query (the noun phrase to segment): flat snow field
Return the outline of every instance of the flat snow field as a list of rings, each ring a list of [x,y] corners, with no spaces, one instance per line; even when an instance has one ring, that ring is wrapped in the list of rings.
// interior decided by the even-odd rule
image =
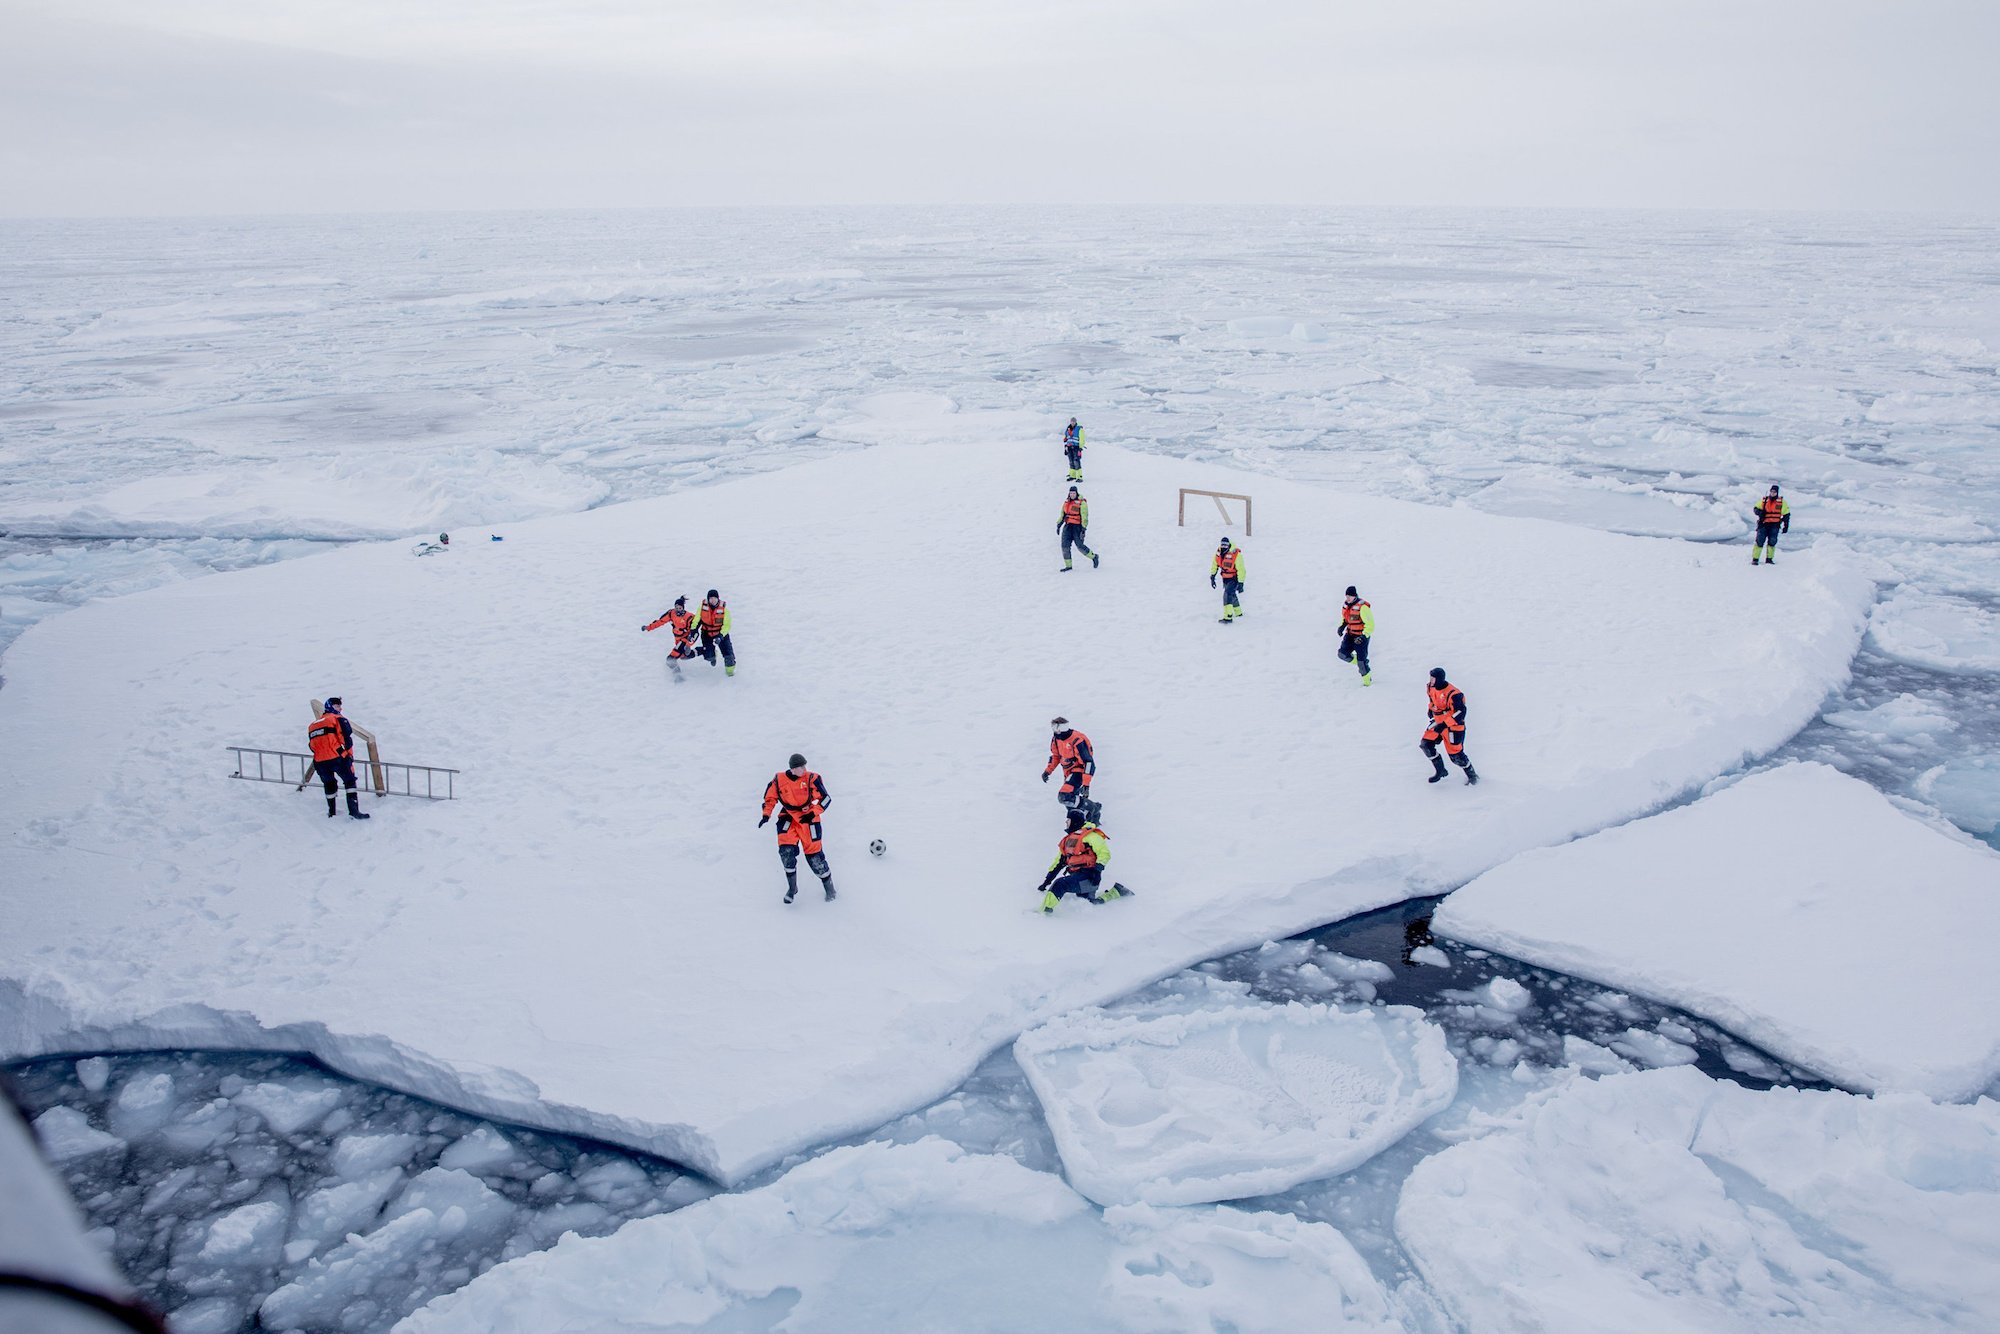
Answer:
[[[1531,852],[1492,870],[1451,895],[1432,918],[1434,931],[1524,960],[1652,997],[1706,1017],[1793,1063],[1853,1089],[1902,1088],[1946,1099],[1970,1098],[2000,1078],[2000,971],[1992,966],[1992,943],[2000,937],[2000,855],[1908,816],[1869,786],[1822,764],[1794,764],[1752,775],[1699,802],[1565,845]]]
[[[1021,1030],[1196,961],[1468,879],[1514,855],[1625,820],[1787,739],[1846,676],[1872,590],[1831,545],[1752,571],[1744,552],[1358,497],[1092,445],[1085,461],[1101,568],[1060,573],[1055,531],[1063,465],[1053,419],[954,412],[944,399],[882,397],[833,434],[879,446],[700,491],[519,525],[430,559],[392,542],[210,577],[87,607],[31,628],[9,653],[0,704],[0,808],[13,835],[0,845],[0,1058],[163,1045],[302,1048],[351,1074],[480,1112],[650,1150],[734,1182],[793,1151],[871,1126],[940,1095]],[[229,779],[228,743],[302,749],[309,699],[332,692],[391,758],[461,768],[457,802],[373,801],[371,824],[325,819],[318,794]],[[1056,712],[1094,737],[1116,875],[1141,897],[1040,916],[1032,892],[1061,832],[1054,790],[1037,782]],[[762,787],[797,748],[831,786],[828,847],[842,898],[785,907],[772,830],[755,828]],[[667,678],[665,632],[638,634],[673,598],[715,586],[730,600],[742,670]],[[1255,493],[1243,622],[1224,626],[1205,575],[1221,526],[1204,498],[1174,525],[1177,486]],[[1468,693],[1480,787],[1424,783],[1423,684],[1438,664]],[[1374,687],[1333,658],[1335,609],[1355,581],[1378,613]]]

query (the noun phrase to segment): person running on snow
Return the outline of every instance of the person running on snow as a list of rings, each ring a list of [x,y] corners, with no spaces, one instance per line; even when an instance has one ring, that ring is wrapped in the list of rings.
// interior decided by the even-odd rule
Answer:
[[[1212,588],[1216,588],[1218,577],[1222,580],[1223,608],[1222,623],[1228,623],[1244,615],[1240,605],[1240,593],[1244,586],[1243,556],[1240,548],[1234,547],[1228,538],[1224,536],[1212,561],[1210,580]]]
[[[642,631],[650,632],[664,625],[671,625],[676,642],[668,655],[668,665],[676,682],[684,680],[680,663],[695,655],[694,637],[697,621],[696,616],[685,609],[686,597],[678,596],[672,607],[652,622],[642,627]]]
[[[1094,820],[1102,808],[1090,798],[1090,788],[1095,772],[1094,750],[1088,737],[1059,715],[1051,721],[1053,731],[1049,759],[1041,777],[1045,785],[1060,764],[1064,774],[1064,781],[1059,793],[1059,799],[1064,807],[1084,813]]]
[[[338,696],[325,699],[322,713],[309,728],[309,741],[315,773],[322,781],[329,819],[337,814],[336,779],[344,784],[348,814],[352,819],[365,820],[372,817],[359,809],[356,777],[352,757],[352,725],[342,714],[342,702]]]
[[[802,851],[808,866],[821,881],[826,902],[837,898],[829,867],[823,851],[821,818],[831,799],[821,777],[807,769],[804,755],[795,753],[790,756],[787,769],[775,775],[765,790],[758,828],[769,822],[775,808],[784,808],[777,827],[778,850],[788,886],[782,902],[792,904],[797,892],[797,860]]]
[[[1369,663],[1369,643],[1374,630],[1374,621],[1371,604],[1359,598],[1355,586],[1349,585],[1345,591],[1342,613],[1342,634],[1338,652],[1339,661],[1355,661],[1363,686],[1372,685],[1372,674]]]
[[[733,677],[736,667],[736,663],[731,636],[731,619],[726,605],[716,589],[711,588],[706,594],[696,619],[699,632],[698,650],[703,659],[711,665],[715,664],[718,646],[725,668],[725,675]]]
[[[1445,761],[1438,755],[1438,743],[1442,742],[1451,762],[1464,770],[1467,785],[1477,784],[1478,777],[1463,749],[1466,721],[1466,702],[1462,691],[1449,683],[1444,668],[1431,668],[1428,690],[1429,724],[1420,743],[1420,749],[1431,761],[1435,772],[1427,781],[1437,783],[1446,777]]]
[[[1068,572],[1072,567],[1072,547],[1089,558],[1094,569],[1098,566],[1100,556],[1085,544],[1085,533],[1089,519],[1089,508],[1087,500],[1081,497],[1077,486],[1071,485],[1060,512],[1058,530],[1060,536],[1063,558],[1062,572]]]
[[[1752,562],[1755,566],[1761,557],[1764,564],[1775,563],[1775,554],[1779,532],[1789,532],[1789,504],[1781,497],[1779,486],[1773,484],[1766,495],[1753,509],[1753,517],[1757,525]],[[1768,544],[1769,554],[1764,554]]]
[[[1109,861],[1108,834],[1080,811],[1074,809],[1069,812],[1066,832],[1060,842],[1057,855],[1038,888],[1042,892],[1041,911],[1046,914],[1053,913],[1062,896],[1069,894],[1097,903],[1109,903],[1132,892],[1115,882],[1108,889],[1102,886],[1103,872]]]
[[[1080,482],[1083,478],[1081,459],[1084,447],[1084,433],[1076,418],[1072,417],[1064,431],[1063,446],[1068,462],[1067,481]]]

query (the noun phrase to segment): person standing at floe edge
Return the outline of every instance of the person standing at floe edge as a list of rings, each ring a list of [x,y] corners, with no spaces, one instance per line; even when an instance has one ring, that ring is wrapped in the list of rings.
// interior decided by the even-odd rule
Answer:
[[[1773,484],[1766,496],[1753,507],[1753,517],[1757,525],[1752,564],[1758,564],[1761,556],[1763,564],[1775,563],[1775,554],[1779,532],[1789,532],[1789,504],[1781,497],[1779,485]],[[1769,555],[1764,554],[1768,545]]]
[[[1084,446],[1084,433],[1076,418],[1072,416],[1064,432],[1063,445],[1068,465],[1067,481],[1080,482],[1083,478],[1081,459]]]
[[[1094,569],[1099,565],[1099,554],[1091,550],[1085,543],[1086,530],[1089,520],[1089,502],[1082,497],[1077,486],[1071,484],[1060,511],[1058,528],[1063,558],[1062,573],[1072,570],[1072,548],[1089,558]]]
[[[322,781],[329,819],[337,814],[337,781],[344,784],[348,814],[352,819],[365,820],[372,817],[359,809],[356,777],[352,757],[352,724],[342,715],[342,700],[335,695],[324,700],[322,713],[309,728],[309,743],[315,772]]]
[[[731,636],[731,618],[725,602],[721,598],[717,589],[712,588],[707,591],[697,617],[700,640],[699,651],[705,661],[714,666],[719,647],[726,675],[732,678],[737,668]]]
[[[758,828],[770,821],[774,810],[783,807],[777,830],[778,850],[788,886],[782,902],[793,903],[797,892],[797,862],[802,851],[809,867],[822,882],[825,901],[833,901],[837,896],[823,850],[821,818],[831,799],[821,777],[808,769],[804,755],[795,752],[789,757],[788,768],[775,775],[766,788]]]
[[[1223,597],[1223,614],[1220,620],[1226,624],[1243,615],[1240,603],[1240,593],[1244,585],[1243,555],[1241,549],[1232,545],[1231,540],[1224,536],[1212,561],[1210,579],[1211,587],[1215,588],[1220,578]]]
[[[1342,613],[1342,636],[1337,655],[1342,662],[1354,661],[1360,674],[1361,684],[1366,687],[1372,684],[1372,675],[1369,663],[1369,644],[1375,628],[1371,605],[1359,597],[1355,586],[1349,585],[1345,591]]]
[[[1449,682],[1444,668],[1431,668],[1427,697],[1429,724],[1420,742],[1420,749],[1433,765],[1434,773],[1427,781],[1434,784],[1447,776],[1444,760],[1438,755],[1438,745],[1442,744],[1452,763],[1464,770],[1466,785],[1477,784],[1478,776],[1463,748],[1467,709],[1463,692]]]

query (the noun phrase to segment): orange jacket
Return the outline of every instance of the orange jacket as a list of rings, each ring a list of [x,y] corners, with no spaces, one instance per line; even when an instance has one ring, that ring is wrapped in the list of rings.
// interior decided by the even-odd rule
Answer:
[[[1447,681],[1443,687],[1426,686],[1432,722],[1458,731],[1465,728],[1466,705],[1463,693]]]
[[[642,629],[649,632],[665,624],[672,627],[677,643],[688,643],[691,637],[695,622],[695,615],[676,605]]]
[[[323,713],[311,726],[308,733],[312,756],[316,763],[344,758],[351,755],[351,725],[338,713],[329,710]]]
[[[776,774],[767,786],[763,800],[762,815],[768,818],[779,805],[797,821],[816,822],[830,802],[830,797],[820,776],[810,770],[801,777],[795,777],[787,770]]]
[[[1078,729],[1072,728],[1065,733],[1051,738],[1049,759],[1044,771],[1045,775],[1052,773],[1060,765],[1067,774],[1095,775],[1094,750],[1088,737]]]

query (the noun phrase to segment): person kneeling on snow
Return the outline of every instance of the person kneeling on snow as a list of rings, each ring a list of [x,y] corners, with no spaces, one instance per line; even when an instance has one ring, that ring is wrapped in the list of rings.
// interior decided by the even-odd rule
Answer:
[[[1115,883],[1107,889],[1101,886],[1103,871],[1109,860],[1108,834],[1078,810],[1070,810],[1067,819],[1067,830],[1059,845],[1058,853],[1039,887],[1043,895],[1041,909],[1042,913],[1053,913],[1062,895],[1071,894],[1096,903],[1108,903],[1128,893],[1123,886]]]

